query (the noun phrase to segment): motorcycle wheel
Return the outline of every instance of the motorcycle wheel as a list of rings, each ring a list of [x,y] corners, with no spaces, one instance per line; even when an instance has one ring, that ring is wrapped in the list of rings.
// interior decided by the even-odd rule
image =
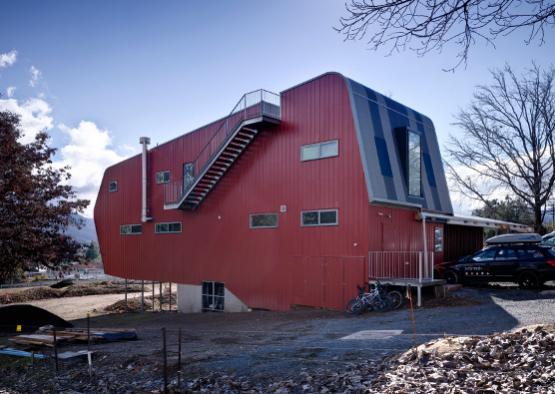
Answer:
[[[347,303],[345,310],[348,313],[354,315],[359,315],[363,313],[365,309],[362,303],[358,298],[354,298]]]
[[[400,308],[403,304],[404,302],[404,298],[401,292],[397,290],[390,290],[387,295],[390,301],[391,305],[391,309],[395,310],[396,309]]]

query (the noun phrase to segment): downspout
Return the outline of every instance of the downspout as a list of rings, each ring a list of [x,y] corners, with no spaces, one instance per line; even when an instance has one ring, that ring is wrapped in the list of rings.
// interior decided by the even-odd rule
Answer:
[[[140,143],[142,146],[142,180],[141,187],[142,199],[141,220],[143,223],[152,220],[152,218],[148,216],[147,197],[147,156],[148,152],[147,147],[150,142],[150,138],[146,137],[140,137]]]
[[[421,211],[422,223],[422,234],[423,250],[423,254],[424,266],[426,267],[426,271],[427,271],[428,263],[427,236],[426,227],[426,217],[425,213]],[[420,283],[422,280],[422,267],[420,267],[419,277]]]

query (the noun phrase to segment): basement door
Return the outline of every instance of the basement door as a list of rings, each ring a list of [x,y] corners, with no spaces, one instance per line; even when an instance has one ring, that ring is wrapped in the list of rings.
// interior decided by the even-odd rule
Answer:
[[[224,284],[220,282],[210,281],[203,281],[202,284],[202,308],[203,312],[212,311],[224,311],[225,288]]]

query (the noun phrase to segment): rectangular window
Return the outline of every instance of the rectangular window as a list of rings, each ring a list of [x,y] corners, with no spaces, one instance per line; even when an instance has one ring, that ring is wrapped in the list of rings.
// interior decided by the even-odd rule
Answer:
[[[306,145],[301,146],[301,161],[305,161],[314,160],[332,157],[338,156],[338,140],[333,140],[314,144]]]
[[[249,217],[250,228],[278,228],[278,214],[272,213],[268,213],[266,214],[251,214]]]
[[[327,210],[323,210],[305,211],[301,212],[301,226],[329,226],[338,224],[338,209],[329,209]]]
[[[202,310],[206,312],[207,311],[224,311],[225,287],[223,283],[219,282],[208,281],[204,281],[202,284]]]
[[[169,183],[170,181],[170,171],[160,171],[156,173],[156,183],[158,184],[162,184]]]
[[[410,131],[408,133],[408,190],[410,195],[421,197],[421,143],[420,134]]]
[[[194,181],[194,163],[184,163],[183,168],[183,186],[184,192]]]
[[[165,223],[156,223],[155,228],[155,233],[160,234],[177,233],[181,233],[182,231],[182,223],[180,222],[169,222]]]
[[[443,250],[443,228],[441,227],[435,227],[434,232],[434,251],[437,252],[442,252]]]
[[[115,181],[110,181],[109,186],[109,192],[117,192],[118,188],[118,184],[117,181],[113,180]]]
[[[123,235],[137,235],[142,234],[142,225],[140,224],[126,224],[120,226],[120,234]]]

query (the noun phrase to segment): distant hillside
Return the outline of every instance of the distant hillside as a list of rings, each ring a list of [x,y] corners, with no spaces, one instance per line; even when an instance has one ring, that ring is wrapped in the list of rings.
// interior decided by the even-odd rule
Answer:
[[[74,225],[69,227],[67,233],[76,240],[83,243],[90,243],[91,241],[98,242],[97,239],[94,221],[81,215],[76,215],[83,220],[84,225],[81,229],[77,229]]]

